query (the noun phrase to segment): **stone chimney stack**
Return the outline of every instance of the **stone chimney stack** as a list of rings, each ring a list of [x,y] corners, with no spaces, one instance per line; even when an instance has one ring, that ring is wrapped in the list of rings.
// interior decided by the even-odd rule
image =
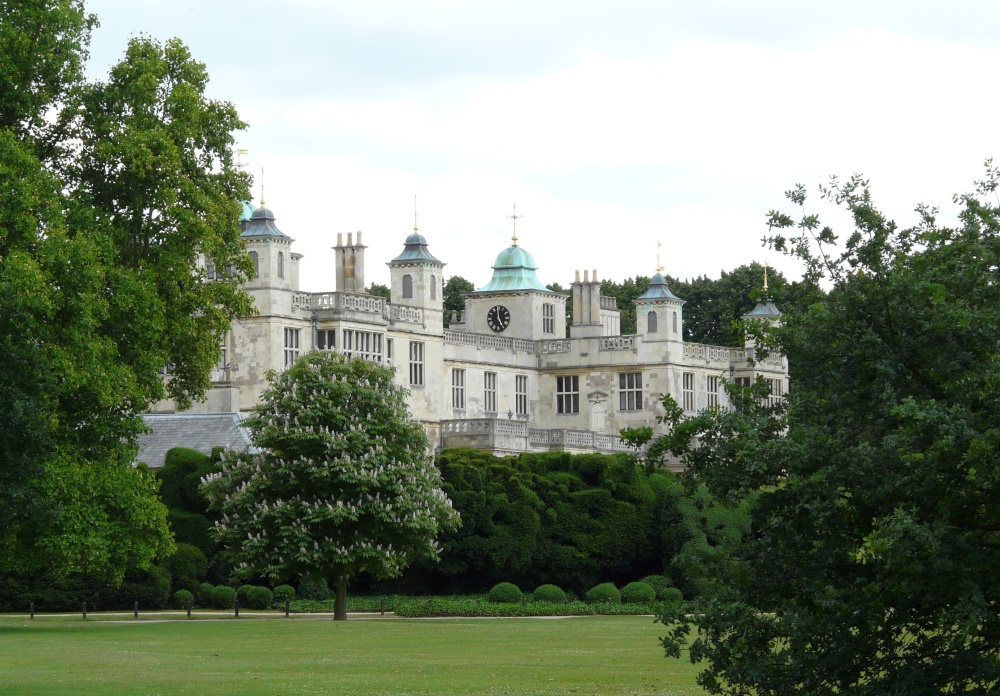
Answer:
[[[337,244],[334,248],[336,257],[336,290],[340,292],[363,293],[365,289],[365,271],[364,252],[366,248],[362,242],[362,232],[358,230],[356,244],[353,240],[353,233],[347,232],[347,245],[343,244],[343,233],[337,233]]]

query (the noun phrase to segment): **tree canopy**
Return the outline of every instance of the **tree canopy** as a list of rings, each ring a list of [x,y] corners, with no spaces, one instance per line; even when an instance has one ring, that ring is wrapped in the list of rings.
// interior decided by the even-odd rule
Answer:
[[[805,260],[809,279],[827,278],[832,288],[823,300],[784,315],[784,325],[761,338],[765,347],[783,351],[799,370],[786,408],[764,413],[756,394],[733,412],[709,411],[676,430],[669,447],[689,465],[688,482],[749,511],[750,524],[742,541],[704,565],[716,589],[693,613],[675,606],[664,618],[673,628],[665,640],[668,654],[679,655],[688,630],[696,630],[690,659],[709,661],[699,680],[712,693],[988,694],[1000,686],[1000,575],[1000,389],[1000,206],[995,202],[1000,173],[991,165],[972,193],[955,197],[960,210],[955,226],[940,225],[937,210],[921,205],[917,225],[902,229],[874,205],[866,180],[856,177],[821,188],[821,196],[847,209],[855,227],[843,241],[815,215],[772,213],[770,245]],[[792,203],[805,207],[805,188],[787,192]],[[775,419],[767,428],[742,427],[747,419]]]
[[[421,425],[409,419],[404,390],[393,382],[393,368],[331,352],[316,352],[305,355],[284,373],[274,376],[247,422],[258,454],[231,454],[223,462],[222,471],[206,477],[203,491],[222,518],[214,525],[217,538],[227,546],[237,566],[236,577],[264,576],[276,582],[312,576],[333,577],[337,588],[335,618],[346,619],[346,593],[349,579],[361,571],[382,578],[396,577],[418,557],[435,558],[439,551],[438,534],[455,529],[460,520],[441,488],[441,477],[428,453],[429,443]]]
[[[249,198],[248,178],[232,166],[233,131],[244,127],[231,105],[205,98],[207,73],[178,40],[161,44],[147,37],[134,39],[106,82],[86,83],[82,77],[90,34],[97,21],[77,0],[41,0],[0,5],[0,351],[0,395],[5,405],[5,424],[0,430],[0,511],[6,522],[0,534],[0,571],[100,572],[120,581],[128,565],[144,566],[172,545],[152,475],[132,468],[143,423],[139,415],[157,400],[170,395],[183,407],[204,393],[230,318],[253,311],[249,297],[237,287],[251,265],[240,239],[238,200]],[[205,284],[199,256],[207,255],[234,272],[220,281]],[[159,373],[169,365],[173,376],[164,382]]]
[[[443,292],[444,302],[444,323],[446,327],[450,324],[451,315],[454,311],[460,315],[465,309],[465,300],[464,295],[475,290],[474,284],[461,276],[451,276],[445,284]]]

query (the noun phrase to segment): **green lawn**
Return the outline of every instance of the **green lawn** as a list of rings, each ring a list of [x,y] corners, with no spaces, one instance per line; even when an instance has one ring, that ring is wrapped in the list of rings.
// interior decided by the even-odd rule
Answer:
[[[5,694],[263,694],[427,694],[431,693],[534,694],[557,693],[600,694],[703,694],[694,681],[695,668],[687,661],[665,659],[656,638],[665,630],[648,617],[585,617],[566,619],[380,619],[334,622],[328,619],[206,620],[159,622],[148,620],[115,622],[74,617],[42,618],[32,621],[0,615],[0,691]]]

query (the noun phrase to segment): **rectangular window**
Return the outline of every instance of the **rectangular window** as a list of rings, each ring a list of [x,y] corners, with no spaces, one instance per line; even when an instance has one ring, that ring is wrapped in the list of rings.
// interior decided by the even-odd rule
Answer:
[[[783,388],[784,384],[782,379],[771,379],[770,382],[771,393],[768,401],[768,405],[773,407],[780,403],[783,399]]]
[[[223,334],[220,344],[220,354],[217,369],[224,370],[228,368],[228,332]]]
[[[349,357],[358,357],[369,361],[382,362],[382,355],[383,335],[379,333],[349,329],[344,329],[342,351]]]
[[[683,409],[686,411],[691,411],[695,410],[695,400],[694,383],[695,375],[692,373],[683,373],[683,389],[682,393]]]
[[[554,323],[554,304],[542,304],[543,324],[543,333],[550,334],[555,334]]]
[[[560,376],[556,378],[557,382],[557,391],[556,395],[557,405],[557,413],[564,414],[575,413],[579,412],[579,376]]]
[[[284,328],[284,364],[285,368],[290,367],[300,355],[300,329]]]
[[[484,372],[484,408],[487,413],[497,413],[497,373],[493,372]]]
[[[528,415],[528,377],[525,375],[517,375],[515,378],[515,409],[517,415]]]
[[[322,350],[334,350],[336,347],[336,330],[321,330],[323,329],[317,331],[317,349]]]
[[[386,342],[386,357],[388,361],[392,361],[393,357],[393,339],[387,337]]]
[[[411,386],[422,386],[424,383],[424,342],[409,341],[409,382]]]
[[[627,410],[642,410],[642,377],[641,373],[619,373],[619,409],[624,411]]]
[[[719,376],[709,376],[707,379],[707,406],[711,408],[719,406]]]
[[[465,409],[466,405],[465,380],[465,369],[452,369],[452,408],[457,409]]]
[[[739,377],[735,379],[735,384],[740,387],[750,387],[752,383],[752,378],[746,377]]]

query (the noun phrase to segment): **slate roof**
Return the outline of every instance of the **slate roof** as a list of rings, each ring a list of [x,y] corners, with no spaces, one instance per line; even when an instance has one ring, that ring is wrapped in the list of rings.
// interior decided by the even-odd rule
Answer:
[[[404,251],[391,261],[394,262],[402,262],[425,261],[440,263],[440,261],[431,254],[427,248],[428,244],[426,238],[415,231],[414,233],[408,236],[404,243]]]
[[[152,432],[142,435],[139,440],[140,448],[137,461],[144,462],[152,469],[163,467],[167,451],[175,447],[186,447],[209,455],[214,447],[221,446],[242,451],[253,450],[249,432],[242,424],[243,415],[236,413],[216,414],[147,414],[142,418]]]
[[[636,302],[652,300],[659,300],[664,299],[685,302],[671,292],[665,279],[660,273],[657,273],[651,278],[649,286],[645,293],[637,298]]]
[[[745,319],[771,319],[783,315],[772,300],[768,299],[765,303],[758,302],[753,310],[742,317]]]
[[[243,231],[241,236],[245,238],[270,238],[291,239],[278,229],[275,224],[275,217],[272,211],[262,206],[253,211],[251,215],[246,229]]]

